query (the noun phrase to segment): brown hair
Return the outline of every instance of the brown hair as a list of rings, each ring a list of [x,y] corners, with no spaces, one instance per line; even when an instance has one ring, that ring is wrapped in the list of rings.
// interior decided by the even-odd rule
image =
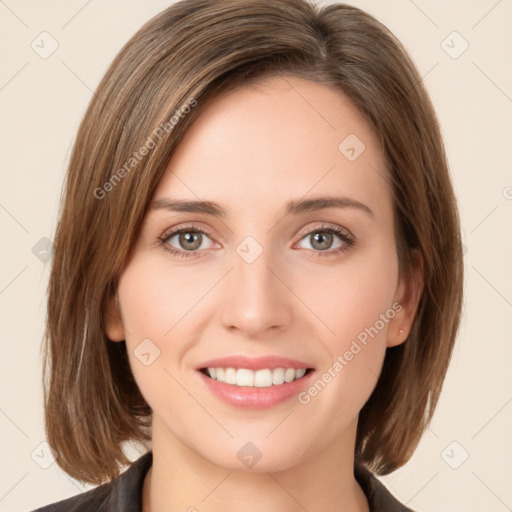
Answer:
[[[424,258],[423,291],[407,342],[387,349],[383,369],[374,392],[359,414],[355,458],[379,474],[389,473],[408,461],[429,423],[438,399],[459,326],[462,304],[463,266],[458,213],[436,115],[421,79],[403,47],[389,31],[372,16],[350,5],[332,4],[321,8],[303,0],[185,0],[174,4],[146,23],[119,52],[96,90],[78,130],[69,165],[58,226],[55,235],[44,344],[44,396],[47,440],[57,453],[59,466],[77,480],[96,484],[117,477],[121,466],[131,463],[123,451],[124,441],[149,441],[152,411],[140,393],[129,367],[125,342],[113,343],[106,337],[104,317],[108,301],[116,291],[117,281],[138,234],[149,201],[180,139],[208,102],[219,93],[273,75],[291,75],[340,88],[358,108],[376,132],[389,165],[395,214],[395,234],[401,275],[411,275],[411,249],[416,247]],[[142,151],[156,132],[161,135],[150,150]]]

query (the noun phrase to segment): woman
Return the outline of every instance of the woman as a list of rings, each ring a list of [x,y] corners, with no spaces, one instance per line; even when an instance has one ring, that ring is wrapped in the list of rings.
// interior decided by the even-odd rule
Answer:
[[[118,54],[96,91],[79,129],[68,170],[63,206],[56,235],[48,301],[45,380],[46,435],[61,468],[77,480],[103,485],[40,510],[140,510],[144,511],[319,510],[371,511],[406,510],[376,478],[400,467],[410,458],[432,416],[447,369],[461,314],[463,271],[458,212],[435,113],[417,71],[397,39],[375,19],[357,8],[340,4],[318,8],[304,0],[187,0],[174,4],[144,25]],[[148,451],[120,475],[120,466],[131,463],[122,450],[126,441],[142,442]]]

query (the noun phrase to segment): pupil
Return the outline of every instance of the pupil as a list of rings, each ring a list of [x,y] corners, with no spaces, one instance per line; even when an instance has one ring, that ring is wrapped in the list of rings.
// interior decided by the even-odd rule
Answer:
[[[199,247],[200,243],[197,246],[197,241],[199,237],[199,234],[194,234],[191,232],[186,232],[181,235],[182,240],[179,242],[181,242],[183,247],[191,249],[195,249]],[[192,247],[187,247],[187,244],[192,244]],[[194,242],[196,242],[195,244],[194,246]]]
[[[319,233],[315,234],[313,238],[314,238],[315,244],[320,238],[320,245],[322,245],[322,239],[329,241],[332,236],[330,233],[326,234],[317,234]],[[328,244],[326,246],[324,242],[323,247],[318,247],[321,249],[325,249],[329,247],[330,243],[326,243]]]

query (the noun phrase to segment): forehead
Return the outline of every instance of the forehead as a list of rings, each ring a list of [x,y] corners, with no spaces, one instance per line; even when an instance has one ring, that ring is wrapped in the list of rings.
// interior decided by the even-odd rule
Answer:
[[[346,96],[336,88],[315,83],[294,77],[269,78],[256,86],[243,86],[212,100],[187,131],[172,157],[154,195],[156,199],[169,196],[194,200],[210,200],[222,204],[228,215],[237,216],[253,207],[262,209],[279,208],[291,199],[329,194],[349,196],[366,204],[372,203],[376,210],[390,208],[390,193],[385,177],[387,173],[384,155],[371,126]]]

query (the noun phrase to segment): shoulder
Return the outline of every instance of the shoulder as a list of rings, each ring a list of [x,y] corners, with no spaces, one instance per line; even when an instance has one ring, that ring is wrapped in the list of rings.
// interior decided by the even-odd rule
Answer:
[[[36,512],[85,512],[94,510],[103,511],[109,510],[107,504],[111,492],[112,482],[108,483],[82,493],[60,501],[46,505],[33,511]]]
[[[414,512],[412,509],[408,508],[397,500],[375,475],[363,466],[356,464],[354,470],[355,477],[365,494],[369,503],[370,512]]]
[[[132,463],[130,467],[116,478],[111,481],[72,497],[40,507],[32,512],[109,512],[140,511],[142,507],[142,487],[145,476],[152,463],[152,452],[150,451]]]

